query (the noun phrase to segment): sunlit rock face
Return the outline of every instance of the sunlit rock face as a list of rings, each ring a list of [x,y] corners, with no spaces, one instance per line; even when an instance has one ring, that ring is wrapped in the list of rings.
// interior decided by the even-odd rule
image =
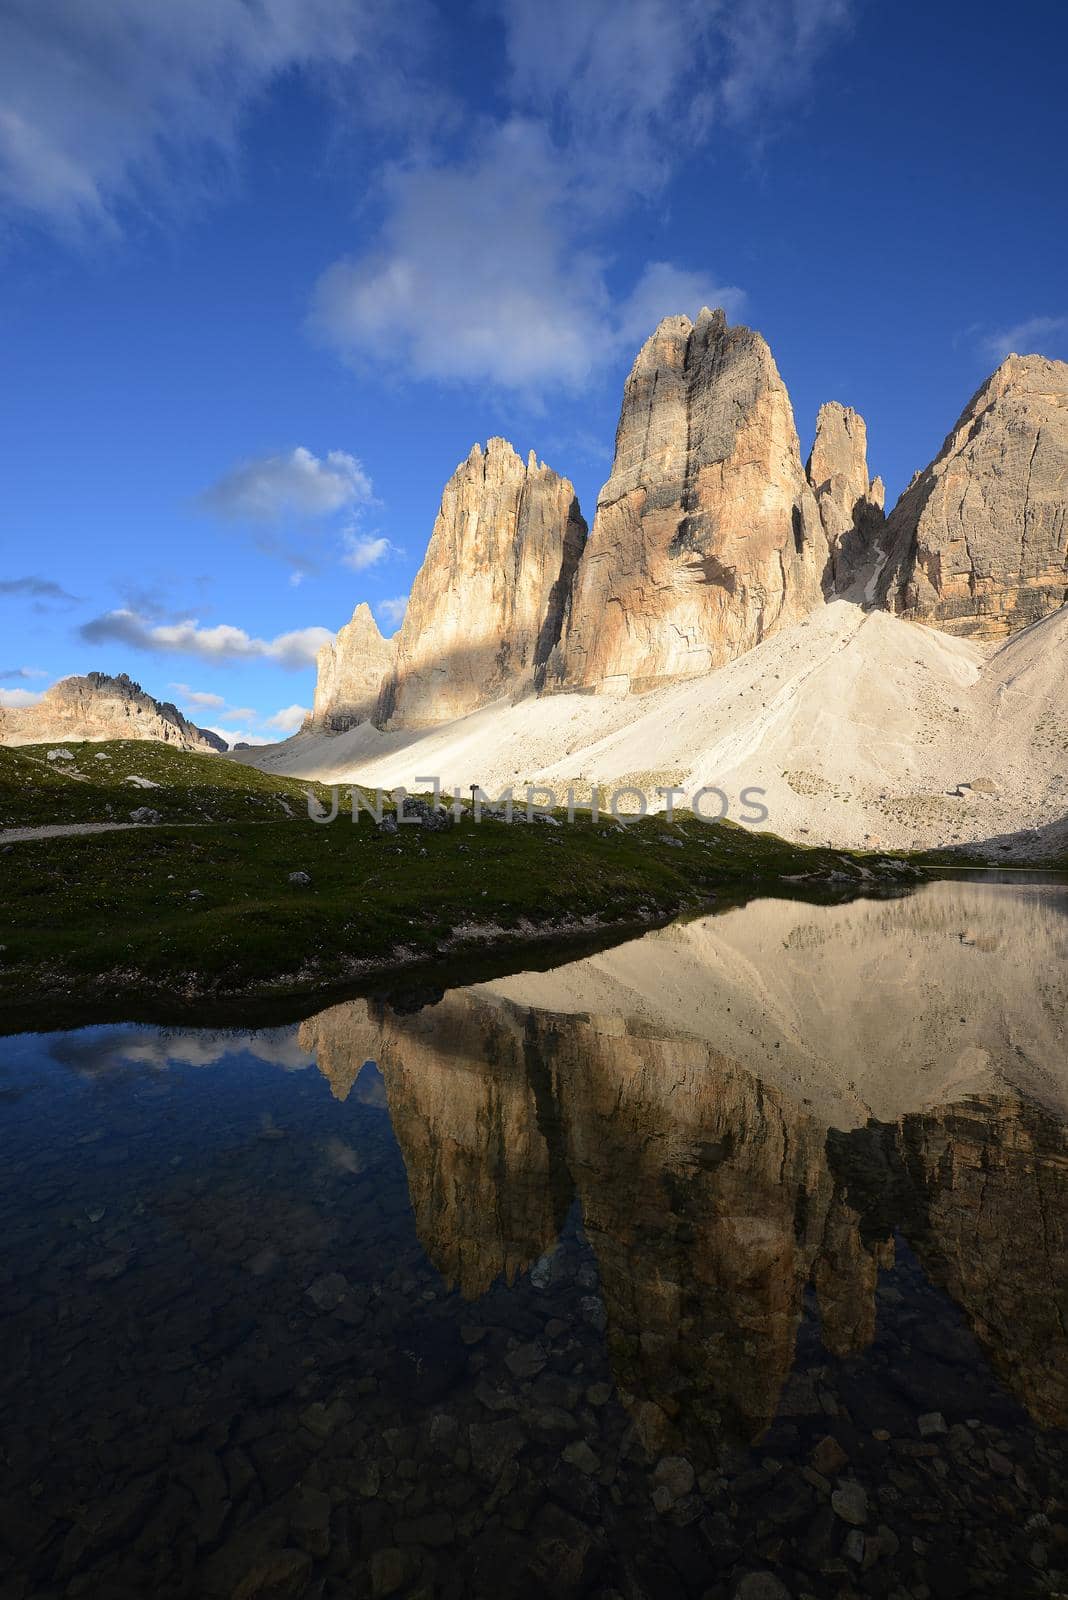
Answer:
[[[814,444],[805,470],[816,498],[829,548],[836,592],[843,595],[861,580],[866,584],[874,576],[881,553],[880,542],[885,523],[884,513],[885,489],[881,478],[869,479],[867,459],[867,434],[864,419],[854,410],[832,401],[819,409]]]
[[[1034,355],[1009,356],[973,397],[933,462],[911,482],[888,519],[888,547],[894,552],[888,571],[887,602],[892,610],[945,631],[990,639],[1002,638],[1057,609],[1068,599],[1068,364]]]
[[[375,709],[381,687],[394,659],[393,643],[383,637],[367,604],[359,603],[349,623],[340,629],[335,639],[322,646],[317,655],[317,676],[312,710],[304,725],[305,730],[342,731],[369,720]]]
[[[572,485],[530,454],[525,463],[505,439],[491,437],[484,452],[477,443],[446,485],[424,562],[413,584],[403,624],[395,643],[395,660],[381,691],[375,721],[387,728],[419,728],[459,718],[494,700],[531,692],[541,685],[548,657],[559,636],[565,604],[587,532]]]
[[[184,751],[226,752],[228,742],[210,730],[191,724],[172,703],[158,701],[127,676],[94,672],[62,679],[51,687],[34,706],[0,709],[0,743],[13,745],[55,741],[131,739],[164,742]]]
[[[822,605],[830,578],[828,546],[811,486],[804,472],[789,397],[764,339],[746,327],[728,327],[722,312],[703,309],[695,324],[683,315],[665,319],[642,347],[626,382],[611,475],[600,494],[594,526],[578,569],[563,637],[549,667],[549,686],[624,692],[701,674],[738,656],[778,628]]]

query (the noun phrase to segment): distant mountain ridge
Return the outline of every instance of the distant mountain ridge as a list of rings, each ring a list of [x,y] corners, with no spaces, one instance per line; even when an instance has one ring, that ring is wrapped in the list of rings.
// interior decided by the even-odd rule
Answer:
[[[157,740],[187,751],[226,753],[228,743],[215,733],[189,722],[172,702],[159,702],[126,674],[110,675],[95,671],[83,676],[70,676],[55,683],[35,705],[0,709],[0,744],[13,745],[81,740],[96,741],[115,739]]]

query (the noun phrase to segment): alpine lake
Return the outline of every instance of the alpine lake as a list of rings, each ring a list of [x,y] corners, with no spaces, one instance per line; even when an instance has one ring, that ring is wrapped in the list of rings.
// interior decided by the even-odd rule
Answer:
[[[363,994],[296,1021],[188,1028],[112,1023],[0,1038],[2,1306],[0,1556],[4,1600],[359,1597],[764,1600],[1061,1595],[1068,1591],[1068,884],[1020,874],[931,881],[909,892],[825,905],[768,897],[661,928],[613,947],[479,982]]]

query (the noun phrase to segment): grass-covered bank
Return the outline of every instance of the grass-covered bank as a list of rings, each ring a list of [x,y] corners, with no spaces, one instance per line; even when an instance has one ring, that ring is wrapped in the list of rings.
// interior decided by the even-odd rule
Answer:
[[[30,745],[0,748],[0,830],[36,826],[129,821],[132,813],[141,807],[156,811],[163,822],[256,821],[307,816],[309,789],[327,804],[330,792],[320,784],[268,774],[215,755],[185,752],[153,741],[118,740],[102,742]]]
[[[0,999],[8,1029],[49,1006],[167,997],[191,1008],[202,1002],[332,991],[371,973],[511,941],[640,926],[744,887],[832,892],[903,881],[900,862],[800,847],[739,827],[657,817],[620,827],[613,823],[535,824],[468,820],[437,833],[414,826],[383,834],[367,816],[316,826],[300,814],[306,788],[210,758],[141,746],[132,750],[140,777],[157,756],[198,783],[166,783],[162,763],[154,766],[159,789],[134,792],[166,820],[130,831],[0,844]],[[73,789],[58,789],[64,809],[33,802],[40,824],[72,820]],[[190,811],[232,806],[240,819],[189,826]],[[278,785],[285,785],[292,819],[272,810]],[[25,803],[13,817],[8,784],[6,825],[28,823]],[[218,793],[212,800],[202,787],[219,776]]]

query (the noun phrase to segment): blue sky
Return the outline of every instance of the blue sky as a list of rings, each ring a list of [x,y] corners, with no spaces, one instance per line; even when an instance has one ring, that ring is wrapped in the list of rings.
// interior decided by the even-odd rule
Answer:
[[[4,353],[0,701],[18,705],[65,673],[121,670],[233,739],[283,737],[311,702],[314,648],[366,599],[390,633],[428,540],[443,483],[474,442],[499,432],[573,479],[588,520],[608,468],[623,379],[636,350],[660,316],[717,302],[767,336],[791,393],[804,452],[820,402],[838,398],[867,417],[871,468],[886,478],[891,499],[934,453],[970,395],[1009,348],[1068,357],[1068,236],[1063,99],[1068,13],[1061,5],[853,0],[483,0],[467,5],[353,0],[3,0],[0,15],[0,336]]]

